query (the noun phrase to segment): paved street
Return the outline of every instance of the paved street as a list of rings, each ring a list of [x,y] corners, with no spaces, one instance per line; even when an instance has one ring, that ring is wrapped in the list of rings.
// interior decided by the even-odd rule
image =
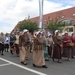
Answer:
[[[50,57],[50,61],[46,61],[46,63],[48,67],[47,69],[45,68],[37,68],[32,66],[32,62],[33,64],[32,59],[32,53],[30,53],[30,58],[31,59],[27,60],[28,65],[26,65],[26,66],[21,64],[19,60],[19,56],[18,58],[15,54],[13,55],[11,55],[10,52],[4,52],[4,56],[1,56],[0,54],[0,75],[75,75],[75,59],[70,60],[72,61],[67,61],[65,57],[65,60],[63,57],[62,64],[58,63],[57,62],[55,59],[54,63]]]

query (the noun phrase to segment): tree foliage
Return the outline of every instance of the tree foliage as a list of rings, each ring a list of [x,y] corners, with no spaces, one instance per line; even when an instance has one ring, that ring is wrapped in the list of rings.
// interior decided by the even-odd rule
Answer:
[[[63,24],[61,20],[60,22],[61,13],[59,13],[56,17],[55,19],[50,20],[50,16],[49,18],[48,16],[47,27],[53,34],[55,30],[59,30],[62,31],[65,25],[65,23]]]
[[[25,29],[28,29],[30,33],[31,32],[35,32],[33,31],[38,30],[38,26],[36,22],[33,22],[29,20],[25,20],[21,22],[20,22],[18,26],[21,32],[22,31]]]

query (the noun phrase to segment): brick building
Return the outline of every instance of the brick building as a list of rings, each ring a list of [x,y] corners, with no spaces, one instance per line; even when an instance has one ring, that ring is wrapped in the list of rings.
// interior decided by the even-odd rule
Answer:
[[[73,8],[70,8],[58,11],[46,14],[43,15],[43,27],[46,27],[47,23],[48,20],[52,20],[53,18],[53,20],[57,17],[58,19],[58,14],[62,13],[61,14],[60,17],[60,21],[61,19],[63,23],[64,21],[66,25],[63,31],[74,32],[75,32],[75,7],[71,7]],[[35,22],[39,23],[39,16],[31,18],[30,19],[30,20]],[[12,31],[13,32],[19,30],[18,28],[18,24],[21,22],[23,21],[21,21],[19,22],[18,23]]]

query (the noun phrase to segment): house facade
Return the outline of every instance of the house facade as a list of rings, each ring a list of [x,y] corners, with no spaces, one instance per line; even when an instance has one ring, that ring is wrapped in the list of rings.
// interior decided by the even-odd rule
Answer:
[[[59,13],[60,15],[60,19],[59,20],[66,23],[65,24],[63,31],[64,33],[64,31],[68,31],[69,33],[74,32],[75,32],[75,7],[71,7],[73,8],[70,8],[58,11],[46,14],[43,15],[43,28],[45,28],[47,24],[48,21],[51,20],[56,20],[54,19],[59,17]],[[31,21],[36,22],[39,24],[39,16],[31,18],[30,19]],[[21,22],[18,22],[14,29],[13,29],[11,33],[12,33],[19,30],[18,28],[18,24],[23,21],[19,21]]]

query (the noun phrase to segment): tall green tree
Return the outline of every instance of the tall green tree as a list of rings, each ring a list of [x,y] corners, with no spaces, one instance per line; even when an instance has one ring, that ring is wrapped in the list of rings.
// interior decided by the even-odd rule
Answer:
[[[32,33],[36,30],[38,30],[38,24],[35,22],[33,22],[28,19],[29,20],[25,20],[21,22],[18,24],[18,29],[19,27],[20,31],[23,31],[24,29],[28,29],[30,33],[31,32]]]
[[[58,30],[62,31],[65,25],[65,22],[64,24],[61,20],[60,22],[61,14],[62,13],[58,13],[56,17],[55,18],[55,19],[50,20],[50,17],[48,17],[47,25],[47,29],[50,29],[48,30],[54,34],[55,29],[56,30]]]

